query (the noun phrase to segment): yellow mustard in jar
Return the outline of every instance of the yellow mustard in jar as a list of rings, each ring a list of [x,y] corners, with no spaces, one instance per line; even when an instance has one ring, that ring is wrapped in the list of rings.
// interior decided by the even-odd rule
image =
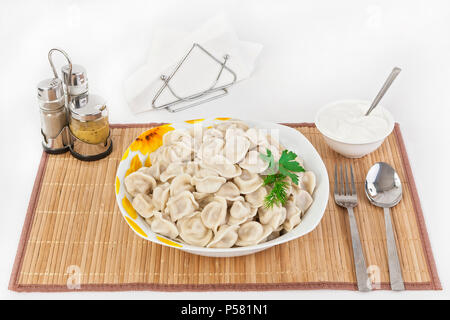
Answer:
[[[96,95],[86,95],[81,95],[72,100],[70,104],[70,112],[69,127],[73,136],[82,141],[91,144],[97,144],[106,143],[110,132],[108,118],[108,113],[104,99]]]
[[[97,144],[104,143],[107,139],[109,135],[109,127],[108,118],[106,117],[93,121],[89,121],[85,122],[75,119],[71,118],[69,126],[71,131],[73,135],[77,137],[78,139],[91,144]]]

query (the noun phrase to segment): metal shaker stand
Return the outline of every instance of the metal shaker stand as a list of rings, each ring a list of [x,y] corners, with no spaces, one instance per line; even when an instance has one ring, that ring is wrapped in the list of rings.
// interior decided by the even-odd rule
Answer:
[[[170,112],[177,112],[199,105],[224,96],[228,94],[228,88],[235,84],[237,80],[237,76],[235,72],[229,68],[226,64],[230,57],[229,55],[225,55],[222,62],[200,45],[196,43],[194,43],[188,52],[180,61],[169,76],[163,75],[159,78],[163,81],[163,84],[157,92],[152,101],[152,109],[165,109]],[[170,80],[174,77],[181,67],[196,48],[202,51],[208,57],[220,65],[220,69],[216,78],[210,87],[200,92],[187,96],[183,97],[177,94],[170,84]],[[166,88],[168,89],[175,100],[158,106],[156,102]],[[220,86],[216,86],[220,79],[224,71],[230,72],[233,78],[230,82]],[[175,107],[182,103],[187,103],[189,104],[179,107]]]
[[[93,144],[79,139],[70,129],[69,125],[66,125],[55,140],[58,142],[67,141],[66,146],[73,156],[79,160],[88,161],[92,161],[101,159],[109,155],[112,151],[112,141],[110,133],[104,143]],[[63,49],[53,48],[48,52],[48,59],[54,75],[55,80],[60,78],[52,60],[52,55],[55,51],[60,53],[65,57],[68,62],[69,69],[68,72],[69,77],[64,77],[64,83],[66,88],[65,92],[66,98],[66,103],[69,119],[71,116],[71,103],[76,101],[72,101],[72,97],[69,90],[74,84],[72,73],[73,65],[69,56]],[[84,103],[89,103],[89,95],[86,93],[83,98],[86,102]],[[106,109],[106,105],[101,101],[101,105]],[[44,146],[44,149],[48,150]],[[86,88],[87,90],[87,83]]]

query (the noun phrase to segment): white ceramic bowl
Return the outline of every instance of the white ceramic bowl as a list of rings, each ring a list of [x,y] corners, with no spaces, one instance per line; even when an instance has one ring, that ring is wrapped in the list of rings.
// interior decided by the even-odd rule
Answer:
[[[226,257],[239,256],[251,254],[300,237],[310,232],[318,225],[321,220],[327,205],[329,193],[329,182],[326,168],[319,154],[307,139],[298,131],[289,127],[267,122],[244,120],[251,127],[278,130],[280,142],[287,148],[297,153],[304,161],[305,167],[316,174],[317,185],[313,195],[314,201],[298,226],[291,231],[273,240],[252,246],[220,249],[200,247],[177,242],[156,234],[152,231],[144,219],[134,212],[128,199],[123,183],[126,171],[131,167],[138,168],[139,164],[144,165],[148,156],[146,152],[150,149],[159,147],[158,144],[162,141],[152,143],[152,139],[160,139],[166,130],[163,126],[159,131],[151,129],[140,135],[141,141],[146,141],[153,145],[143,149],[145,154],[138,150],[139,145],[132,145],[126,150],[117,170],[116,181],[116,199],[121,213],[128,224],[138,236],[161,245],[170,246],[191,253],[205,256],[220,257]],[[171,128],[177,129],[188,128],[195,122],[201,122],[196,120],[191,120],[183,122],[170,124]],[[206,127],[229,118],[217,118],[206,120],[201,119],[202,126]],[[146,140],[145,135],[154,137]],[[150,135],[145,133],[152,131]]]
[[[318,120],[322,112],[337,104],[352,103],[363,103],[369,106],[371,102],[362,100],[341,100],[326,105],[320,109],[315,118],[315,123],[317,128],[324,138],[325,141],[330,148],[342,155],[348,158],[360,158],[376,150],[382,144],[385,139],[393,130],[395,122],[391,113],[380,105],[375,108],[383,112],[388,122],[388,130],[380,134],[380,137],[364,143],[355,143],[336,138],[326,134],[326,131],[322,129]]]

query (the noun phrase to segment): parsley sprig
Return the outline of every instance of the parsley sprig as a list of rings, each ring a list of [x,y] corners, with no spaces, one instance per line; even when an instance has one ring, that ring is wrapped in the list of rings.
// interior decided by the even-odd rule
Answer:
[[[282,205],[286,202],[288,197],[287,192],[289,185],[287,180],[288,176],[294,184],[298,185],[298,178],[297,173],[306,171],[296,160],[297,155],[293,152],[284,149],[278,162],[276,162],[271,151],[266,148],[266,154],[260,153],[260,157],[269,164],[267,171],[269,173],[264,179],[264,185],[272,186],[271,190],[264,200],[264,206],[267,208],[271,208],[274,204]]]

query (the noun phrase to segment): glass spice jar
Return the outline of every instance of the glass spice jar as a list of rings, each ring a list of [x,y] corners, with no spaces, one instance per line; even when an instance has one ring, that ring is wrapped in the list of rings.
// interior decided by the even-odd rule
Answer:
[[[108,118],[108,110],[104,99],[99,96],[84,94],[86,95],[79,96],[71,101],[70,106],[69,128],[73,136],[82,141],[91,144],[106,144],[108,138],[110,133]]]

